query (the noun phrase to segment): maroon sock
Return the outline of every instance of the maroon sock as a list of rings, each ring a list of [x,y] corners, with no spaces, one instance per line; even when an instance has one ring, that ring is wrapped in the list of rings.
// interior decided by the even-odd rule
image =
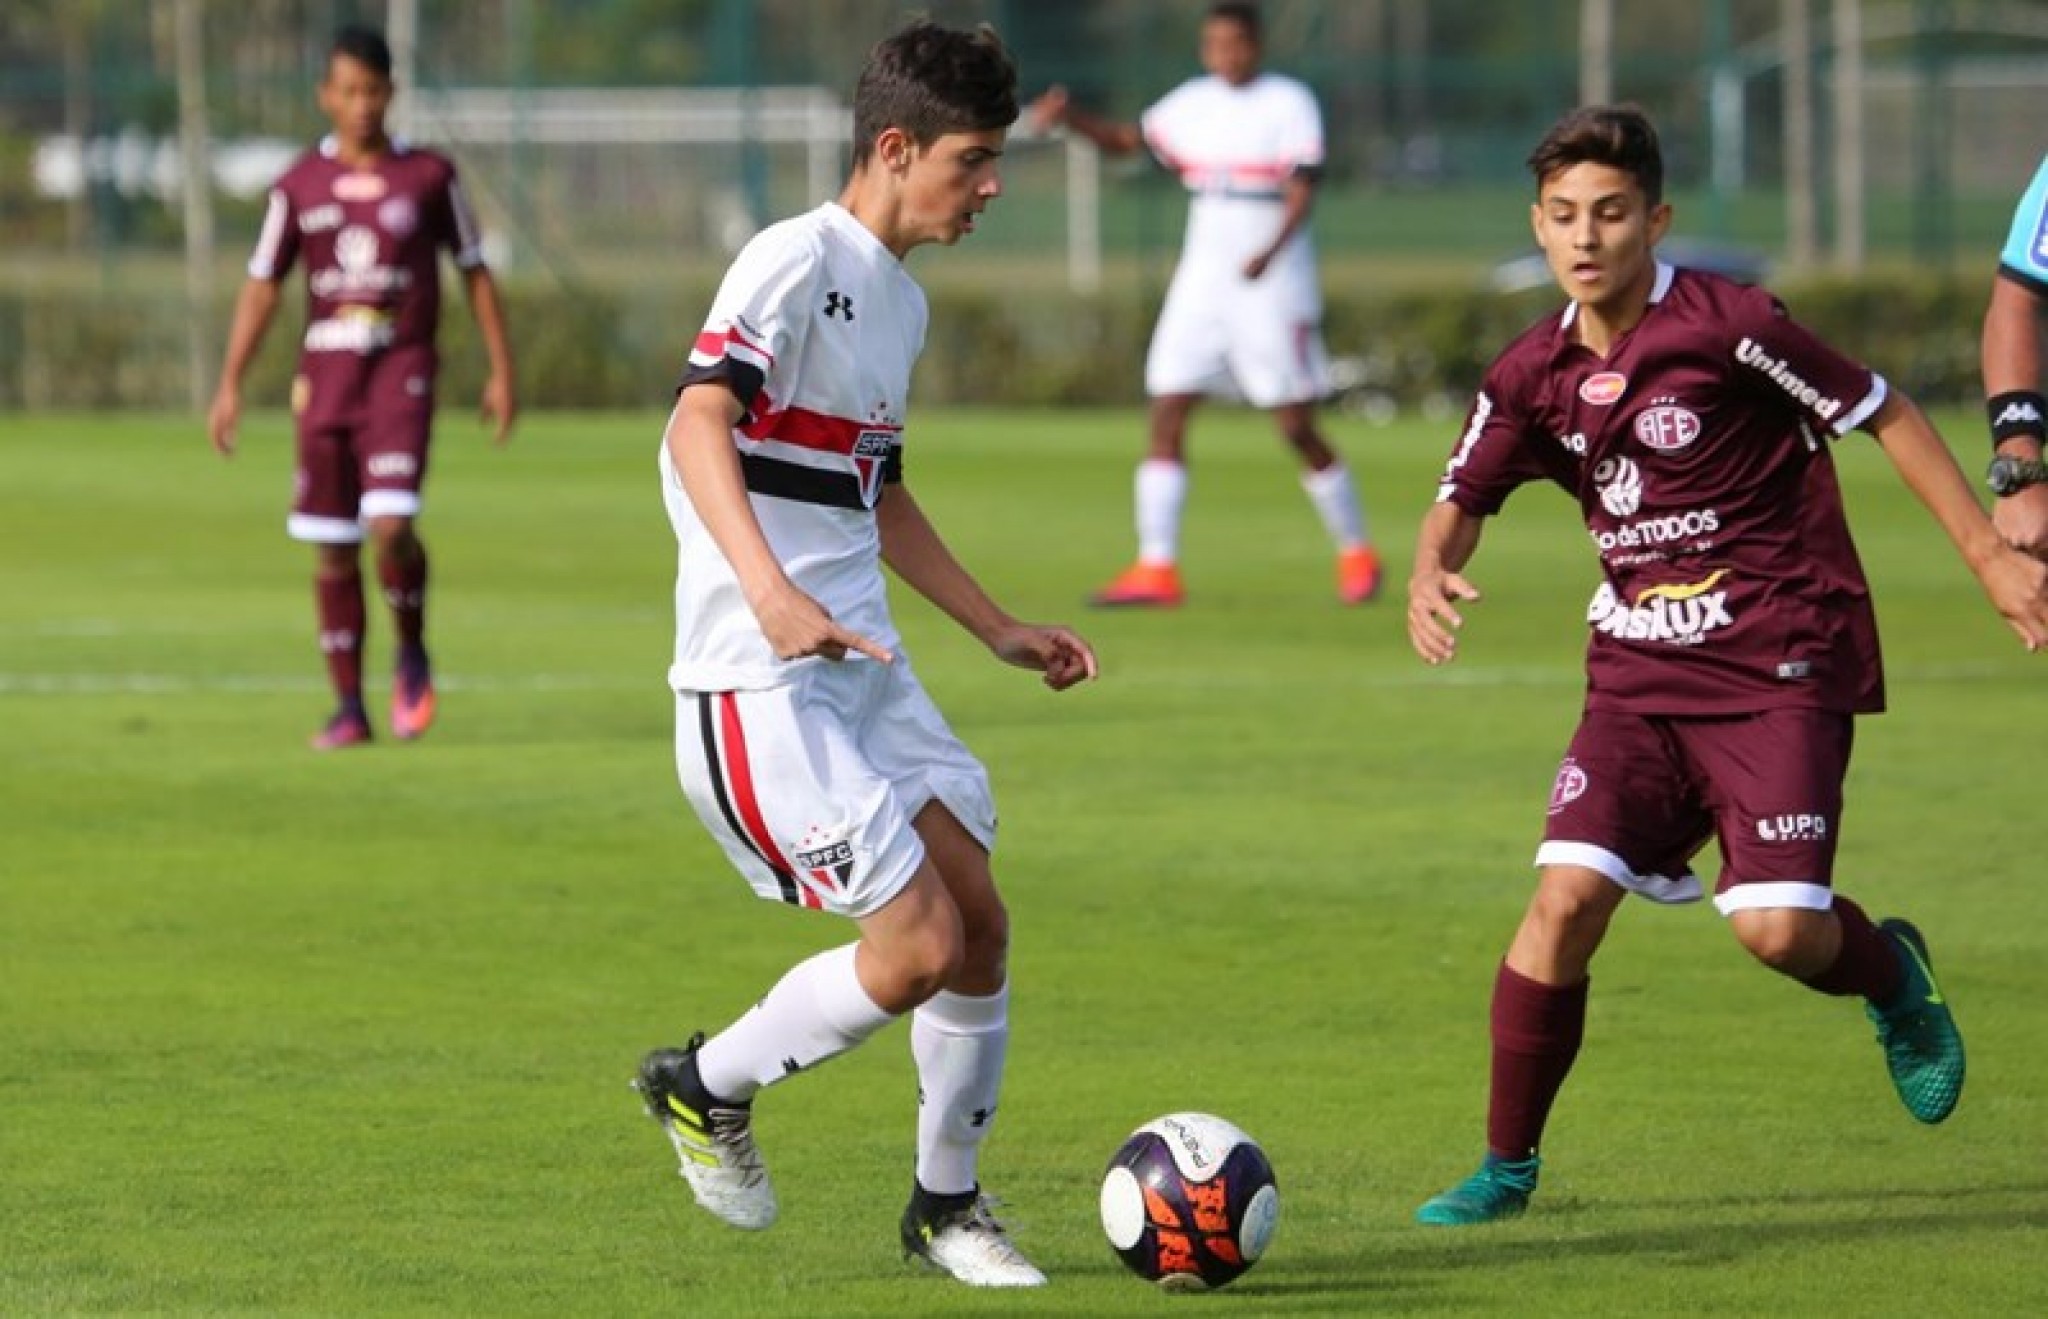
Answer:
[[[353,569],[341,574],[318,573],[315,578],[320,648],[325,658],[331,683],[342,705],[351,710],[362,710],[361,665],[366,616],[360,573]]]
[[[418,662],[424,658],[424,622],[428,575],[428,559],[423,545],[407,558],[384,557],[379,560],[378,569],[384,597],[392,612],[400,656],[408,662]]]
[[[1497,976],[1491,1008],[1492,1066],[1487,1125],[1488,1150],[1504,1159],[1523,1160],[1536,1152],[1552,1105],[1574,1061],[1582,1040],[1590,980],[1568,987],[1548,986],[1521,975],[1503,963]]]
[[[1882,1005],[1896,995],[1902,982],[1902,972],[1895,949],[1855,902],[1837,893],[1832,906],[1842,929],[1839,955],[1828,969],[1802,982],[1819,992],[1835,996],[1860,996]]]

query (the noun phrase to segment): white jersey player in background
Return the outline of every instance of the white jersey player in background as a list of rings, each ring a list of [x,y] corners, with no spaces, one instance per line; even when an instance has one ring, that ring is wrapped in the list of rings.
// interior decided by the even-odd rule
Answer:
[[[917,245],[956,243],[1000,192],[999,158],[1017,111],[1014,66],[993,30],[955,31],[916,22],[873,48],[856,89],[854,166],[840,199],[765,230],[733,262],[691,353],[660,454],[664,498],[677,540],[676,745],[681,785],[703,822],[761,897],[853,919],[859,939],[798,964],[726,1030],[647,1055],[636,1084],[674,1144],[697,1201],[721,1220],[748,1230],[770,1226],[778,1208],[750,1126],[757,1091],[833,1058],[907,1013],[920,1093],[914,1188],[901,1225],[904,1249],[974,1286],[1035,1286],[1045,1282],[992,1215],[977,1180],[978,1152],[995,1111],[1007,1046],[1007,918],[989,867],[996,817],[986,772],[947,727],[902,655],[884,594],[883,564],[1008,663],[1039,672],[1056,692],[1096,675],[1092,650],[1069,629],[1019,622],[994,603],[950,553],[903,482],[902,450],[910,373],[926,336],[927,300],[901,261]]]
[[[1337,590],[1345,604],[1361,604],[1377,595],[1382,574],[1349,470],[1317,429],[1313,409],[1331,388],[1320,328],[1322,306],[1308,216],[1325,157],[1321,117],[1312,91],[1294,79],[1261,70],[1260,17],[1253,3],[1211,4],[1201,25],[1200,58],[1207,75],[1186,81],[1150,107],[1137,124],[1111,122],[1072,106],[1065,87],[1047,90],[1029,109],[1036,132],[1065,126],[1114,155],[1146,149],[1181,178],[1191,197],[1182,252],[1151,341],[1144,374],[1150,409],[1148,451],[1134,478],[1138,561],[1092,598],[1095,605],[1174,607],[1185,598],[1178,565],[1181,516],[1187,493],[1186,434],[1190,414],[1204,396],[1239,398],[1269,412],[1303,464],[1303,485],[1337,549]]]

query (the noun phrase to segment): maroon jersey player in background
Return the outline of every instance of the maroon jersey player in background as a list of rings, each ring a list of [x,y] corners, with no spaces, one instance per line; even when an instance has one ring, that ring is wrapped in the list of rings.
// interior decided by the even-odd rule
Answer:
[[[1604,572],[1591,602],[1585,709],[1553,787],[1535,892],[1494,981],[1487,1153],[1478,1173],[1421,1206],[1420,1221],[1459,1226],[1517,1215],[1536,1186],[1541,1130],[1581,1043],[1591,960],[1625,895],[1678,903],[1703,896],[1690,859],[1716,834],[1725,860],[1712,896],[1740,943],[1763,964],[1823,994],[1863,998],[1900,1098],[1915,1119],[1939,1123],[1953,1108],[1964,1080],[1963,1044],[1917,929],[1900,919],[1877,923],[1830,886],[1854,716],[1883,708],[1882,674],[1869,592],[1848,530],[1828,443],[1855,428],[1870,432],[2031,651],[2048,642],[2048,569],[2003,544],[1937,432],[1910,400],[1800,327],[1768,293],[1660,263],[1653,252],[1669,225],[1658,142],[1648,119],[1631,107],[1588,107],[1561,119],[1533,152],[1535,236],[1571,304],[1525,331],[1492,364],[1420,533],[1407,617],[1413,647],[1431,665],[1454,658],[1463,605],[1480,597],[1463,575],[1485,523],[1519,484],[1547,478],[1577,498]]]
[[[366,530],[398,640],[391,711],[392,731],[403,740],[421,735],[434,717],[434,693],[424,631],[428,559],[414,528],[426,469],[438,359],[439,252],[449,250],[459,270],[491,364],[481,403],[502,445],[516,413],[513,367],[498,293],[481,254],[477,226],[447,158],[391,139],[384,125],[393,89],[389,48],[376,32],[351,26],[336,33],[318,100],[334,131],[292,165],[275,185],[235,313],[220,384],[208,418],[212,442],[225,456],[234,453],[242,379],[278,307],[282,282],[296,260],[305,266],[309,309],[299,368],[291,390],[298,445],[296,493],[287,531],[315,547],[319,641],[339,704],[312,746],[324,750],[367,742],[372,733],[362,695],[362,656],[366,619],[358,551]]]

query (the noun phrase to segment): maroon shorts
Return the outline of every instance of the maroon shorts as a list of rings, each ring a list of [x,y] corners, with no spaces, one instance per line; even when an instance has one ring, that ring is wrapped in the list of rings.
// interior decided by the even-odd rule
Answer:
[[[374,517],[415,517],[420,513],[432,422],[435,364],[432,354],[397,351],[369,358],[333,353],[307,358],[294,388],[294,409],[298,413],[295,494],[287,531],[297,540],[348,545],[363,540],[363,522]]]
[[[1827,908],[1854,727],[1850,714],[1792,707],[1733,717],[1665,717],[1586,711],[1555,779],[1538,865],[1581,864],[1640,894],[1664,902],[1688,902],[1702,895],[1690,861],[1710,837],[1718,837],[1724,865],[1715,888],[1715,905],[1725,914],[1746,908]]]

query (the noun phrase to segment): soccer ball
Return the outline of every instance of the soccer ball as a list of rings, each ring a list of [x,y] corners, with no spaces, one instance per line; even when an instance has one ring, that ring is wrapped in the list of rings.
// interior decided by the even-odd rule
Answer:
[[[1280,1201],[1272,1168],[1257,1142],[1232,1123],[1208,1114],[1182,1112],[1163,1116],[1138,1128],[1117,1151],[1106,1170],[1099,1197],[1103,1228],[1118,1258],[1137,1275],[1170,1290],[1197,1291],[1223,1286],[1250,1269],[1266,1251],[1276,1226]]]

